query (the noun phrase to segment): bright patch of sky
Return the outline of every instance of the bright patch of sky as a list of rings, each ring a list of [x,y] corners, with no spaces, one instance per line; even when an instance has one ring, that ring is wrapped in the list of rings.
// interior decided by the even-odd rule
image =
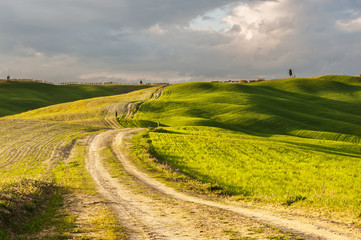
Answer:
[[[227,16],[231,9],[230,7],[222,7],[224,8],[219,8],[207,13],[204,15],[199,16],[191,21],[190,24],[190,28],[196,30],[213,30],[211,31],[219,32],[226,29],[230,27],[230,25],[223,20]]]

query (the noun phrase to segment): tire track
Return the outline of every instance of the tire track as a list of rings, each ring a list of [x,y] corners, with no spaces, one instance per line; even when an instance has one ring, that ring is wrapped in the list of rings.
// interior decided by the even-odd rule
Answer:
[[[190,228],[188,223],[181,219],[175,219],[169,216],[163,216],[162,209],[158,209],[159,204],[154,199],[134,193],[131,189],[111,176],[102,164],[102,158],[100,152],[107,144],[110,144],[115,135],[118,131],[111,130],[99,134],[89,139],[88,157],[87,168],[90,174],[98,186],[98,191],[108,202],[112,207],[118,216],[123,226],[128,229],[130,239],[204,239],[199,236],[197,231]],[[192,236],[185,236],[190,234]]]
[[[157,181],[139,170],[125,155],[122,151],[114,151],[115,146],[125,145],[124,138],[129,137],[139,129],[126,129],[122,130],[112,130],[99,134],[91,139],[89,143],[89,160],[87,166],[88,170],[98,185],[101,193],[112,205],[124,226],[130,230],[130,239],[207,239],[192,227],[190,223],[185,223],[178,219],[172,219],[169,215],[162,219],[159,216],[159,212],[155,211],[149,207],[155,204],[145,196],[137,195],[117,180],[111,177],[110,175],[101,163],[102,161],[99,151],[108,144],[113,144],[113,151],[125,170],[127,172],[154,190],[167,196],[173,199],[218,209],[225,210],[252,220],[266,224],[303,237],[307,239],[354,240],[361,239],[360,234],[353,232],[349,229],[338,227],[327,222],[307,220],[297,217],[285,216],[265,210],[244,208],[239,206],[206,200],[181,193]],[[177,227],[181,226],[176,233],[174,230]]]

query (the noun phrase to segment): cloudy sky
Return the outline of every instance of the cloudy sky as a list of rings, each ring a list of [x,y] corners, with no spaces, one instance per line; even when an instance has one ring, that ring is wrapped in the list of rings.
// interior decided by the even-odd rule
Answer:
[[[1,0],[0,5],[0,78],[5,78],[8,73],[15,78],[29,78],[46,80],[54,82],[73,81],[95,82],[100,81],[116,81],[124,83],[149,82],[173,82],[249,79],[262,77],[267,79],[287,77],[289,68],[293,69],[297,77],[304,77],[328,74],[342,74],[355,75],[361,73],[361,0],[237,0],[51,0]]]

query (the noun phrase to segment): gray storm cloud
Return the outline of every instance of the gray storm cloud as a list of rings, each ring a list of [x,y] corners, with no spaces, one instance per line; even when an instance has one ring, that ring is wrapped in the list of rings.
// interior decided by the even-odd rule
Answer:
[[[66,81],[88,81],[109,80],[125,82],[134,82],[139,80],[180,82],[191,81],[222,80],[259,77],[272,78],[286,77],[289,68],[293,68],[298,76],[309,76],[325,74],[360,74],[359,63],[361,59],[360,41],[361,33],[361,4],[355,0],[338,1],[334,0],[310,1],[283,0],[275,1],[249,1],[201,0],[197,1],[183,0],[138,0],[126,1],[66,0],[62,1],[42,0],[0,1],[0,78],[5,76],[8,71],[15,77],[21,77],[41,79],[57,82]],[[220,29],[212,26],[218,18],[224,28]],[[195,20],[200,18],[201,24],[192,24]]]

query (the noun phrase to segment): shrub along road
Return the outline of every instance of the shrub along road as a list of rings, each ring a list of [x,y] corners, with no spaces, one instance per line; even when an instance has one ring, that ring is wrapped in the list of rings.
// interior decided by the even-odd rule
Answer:
[[[230,235],[239,235],[243,237],[255,237],[259,239],[269,239],[272,227],[277,227],[285,236],[281,239],[361,239],[360,234],[357,229],[353,229],[344,225],[316,219],[308,219],[290,215],[285,216],[280,213],[268,211],[261,209],[240,207],[236,204],[211,201],[188,195],[178,192],[140,171],[128,158],[124,150],[126,146],[125,139],[135,133],[137,129],[125,129],[121,130],[112,130],[98,134],[89,140],[88,147],[88,159],[87,167],[92,177],[98,186],[98,190],[105,199],[110,202],[123,225],[127,228],[130,239],[230,239]],[[104,165],[105,161],[101,151],[110,146],[117,159],[130,177],[127,181],[120,181],[109,173],[110,169]],[[250,230],[262,227],[262,231],[254,231]],[[226,222],[222,226],[219,222]],[[210,216],[204,216],[213,212]]]

